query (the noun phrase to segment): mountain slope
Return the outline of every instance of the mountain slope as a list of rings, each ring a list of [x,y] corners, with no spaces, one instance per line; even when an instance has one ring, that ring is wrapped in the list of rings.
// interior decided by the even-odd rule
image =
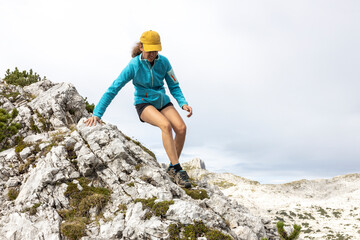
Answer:
[[[331,179],[305,180],[301,180],[284,184],[263,184],[228,173],[212,173],[206,170],[203,161],[199,159],[195,159],[184,165],[190,176],[196,179],[205,180],[209,183],[218,186],[225,195],[248,208],[252,214],[261,216],[274,224],[279,220],[282,220],[289,224],[298,224],[302,226],[302,232],[301,237],[305,239],[360,239],[360,174],[351,174],[335,177]]]

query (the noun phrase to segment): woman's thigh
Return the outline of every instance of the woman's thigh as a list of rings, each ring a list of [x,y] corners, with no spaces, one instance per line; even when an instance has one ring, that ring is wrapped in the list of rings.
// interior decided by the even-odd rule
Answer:
[[[155,126],[162,128],[171,126],[171,124],[167,118],[153,106],[151,105],[149,105],[143,110],[140,117],[143,121]]]
[[[177,133],[186,131],[186,126],[183,120],[180,115],[177,111],[173,106],[169,106],[162,110],[161,113],[162,114],[169,120],[175,132]]]

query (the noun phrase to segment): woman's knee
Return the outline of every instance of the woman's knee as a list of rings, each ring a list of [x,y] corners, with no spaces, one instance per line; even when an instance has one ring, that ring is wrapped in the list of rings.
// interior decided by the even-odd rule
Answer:
[[[187,128],[185,124],[184,123],[182,124],[179,126],[178,126],[176,134],[182,135],[186,135],[186,132]]]
[[[161,126],[159,126],[162,131],[168,133],[170,133],[172,131],[172,127],[170,122],[168,121],[164,121],[164,122],[159,125]]]

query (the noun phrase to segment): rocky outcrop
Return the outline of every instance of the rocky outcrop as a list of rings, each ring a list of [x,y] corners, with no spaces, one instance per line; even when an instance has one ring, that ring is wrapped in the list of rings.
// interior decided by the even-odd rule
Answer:
[[[0,153],[0,189],[2,193],[0,203],[0,239],[151,239],[168,239],[172,236],[184,236],[189,233],[190,226],[204,223],[204,231],[195,237],[204,237],[214,235],[236,239],[257,240],[263,237],[275,237],[265,226],[261,218],[250,213],[248,209],[238,202],[230,199],[223,194],[217,186],[211,185],[205,180],[193,181],[195,186],[192,192],[186,191],[173,183],[158,162],[142,146],[125,135],[115,126],[109,123],[87,128],[83,121],[89,116],[85,109],[85,103],[72,84],[66,83],[55,84],[47,80],[22,88],[0,83],[0,89],[19,92],[9,99],[9,95],[3,94],[0,98],[0,107],[9,112],[16,108],[18,113],[13,121],[21,124],[21,129],[8,140],[8,148]]]

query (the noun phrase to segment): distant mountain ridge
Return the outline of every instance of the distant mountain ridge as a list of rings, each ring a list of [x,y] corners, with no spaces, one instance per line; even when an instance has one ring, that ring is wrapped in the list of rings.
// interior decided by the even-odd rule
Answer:
[[[259,215],[275,224],[276,220],[282,220],[289,224],[295,223],[302,225],[302,232],[301,237],[305,239],[360,239],[360,174],[357,173],[334,177],[330,179],[304,180],[306,179],[283,184],[264,184],[228,173],[212,173],[206,170],[204,162],[199,159],[195,159],[184,165],[190,176],[196,179],[205,180],[209,183],[218,186],[225,195],[248,208],[252,214]]]

